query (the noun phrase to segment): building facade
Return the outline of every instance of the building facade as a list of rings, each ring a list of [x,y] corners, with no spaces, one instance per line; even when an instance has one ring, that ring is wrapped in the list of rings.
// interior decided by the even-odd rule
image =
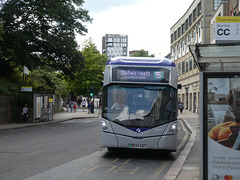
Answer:
[[[109,59],[110,59],[117,56],[127,56],[128,54],[128,35],[114,34],[106,34],[106,35],[102,37],[102,54],[106,54],[108,58]]]
[[[219,6],[223,1],[221,0],[194,0],[183,16],[170,28],[171,40],[171,48],[170,46],[171,54],[171,58],[175,61],[179,76],[178,80],[182,87],[178,92],[178,98],[181,103],[182,101],[184,105],[184,109],[197,113],[198,113],[199,93],[199,71],[189,49],[189,45],[198,44],[210,44],[210,22],[212,17]]]

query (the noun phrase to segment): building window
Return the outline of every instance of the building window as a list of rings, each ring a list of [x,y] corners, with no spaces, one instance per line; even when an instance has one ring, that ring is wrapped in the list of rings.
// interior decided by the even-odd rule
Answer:
[[[107,47],[112,47],[113,45],[113,43],[107,43]]]
[[[175,60],[177,60],[177,45],[175,45],[175,49],[174,54],[175,52],[174,57],[175,55]]]
[[[181,63],[179,63],[178,66],[178,74],[181,75]]]
[[[192,14],[190,14],[189,19],[189,28],[192,24]]]
[[[190,57],[189,62],[189,71],[192,71],[192,61],[193,61],[192,57]]]
[[[112,38],[108,38],[107,42],[112,42]]]
[[[192,43],[192,33],[190,32],[190,33],[189,45],[193,44]]]
[[[122,43],[121,46],[123,47],[127,47],[127,43]]]
[[[193,65],[194,70],[197,66],[196,62],[194,60]]]
[[[121,42],[127,42],[127,39],[125,38],[121,38]]]
[[[186,62],[186,74],[189,70],[189,67],[188,69],[189,63],[189,59],[187,59]]]
[[[185,54],[185,41],[183,39],[182,44],[182,56],[186,55]]]
[[[178,31],[178,37],[182,36],[181,35],[181,28],[179,26]]]
[[[178,58],[182,57],[181,56],[181,44],[179,42],[178,47]]]
[[[217,9],[221,3],[222,0],[214,0],[214,10],[218,10]]]
[[[196,7],[193,11],[193,21],[195,21],[197,17],[196,11]]]
[[[174,37],[172,33],[171,35],[171,43],[173,43],[174,39]]]
[[[182,34],[184,34],[185,30],[185,24],[183,22],[182,27]]]
[[[183,61],[182,64],[182,74],[185,74],[185,61]]]
[[[177,38],[177,31],[175,31],[174,34],[174,40],[178,39]]]
[[[193,37],[194,44],[198,43],[197,42],[197,37],[196,28],[194,28]]]
[[[172,46],[172,52],[171,50],[172,54],[171,53],[172,56],[172,58],[171,56],[172,60],[176,60],[176,51],[175,46]]]
[[[188,28],[188,19],[186,19],[185,24],[185,32]]]
[[[187,34],[186,39],[186,53],[190,52],[189,51],[189,46],[188,48],[189,43],[188,40],[189,42],[188,36]]]
[[[174,60],[174,49],[175,48],[171,47],[171,59]]]
[[[198,4],[197,8],[198,10],[198,16],[202,13],[201,0]]]
[[[198,27],[198,43],[201,43],[202,41],[202,33],[201,24],[199,24]]]

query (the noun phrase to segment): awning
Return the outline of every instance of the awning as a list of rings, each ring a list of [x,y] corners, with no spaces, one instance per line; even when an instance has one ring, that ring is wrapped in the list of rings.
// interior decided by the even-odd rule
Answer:
[[[197,44],[195,45],[190,45],[189,47],[192,55],[200,71],[231,71],[239,71],[240,69],[240,44]]]

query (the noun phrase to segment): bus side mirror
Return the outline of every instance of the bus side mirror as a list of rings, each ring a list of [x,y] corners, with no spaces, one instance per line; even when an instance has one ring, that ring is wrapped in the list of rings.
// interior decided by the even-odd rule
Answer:
[[[178,89],[181,89],[182,87],[182,85],[180,84],[178,84]]]
[[[103,81],[101,81],[100,84],[101,87],[103,87]]]

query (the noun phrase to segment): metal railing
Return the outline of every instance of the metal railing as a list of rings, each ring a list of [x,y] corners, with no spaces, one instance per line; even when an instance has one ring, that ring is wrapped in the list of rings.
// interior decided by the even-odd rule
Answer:
[[[53,120],[53,109],[47,108],[45,109],[41,109],[41,121],[48,121]]]

